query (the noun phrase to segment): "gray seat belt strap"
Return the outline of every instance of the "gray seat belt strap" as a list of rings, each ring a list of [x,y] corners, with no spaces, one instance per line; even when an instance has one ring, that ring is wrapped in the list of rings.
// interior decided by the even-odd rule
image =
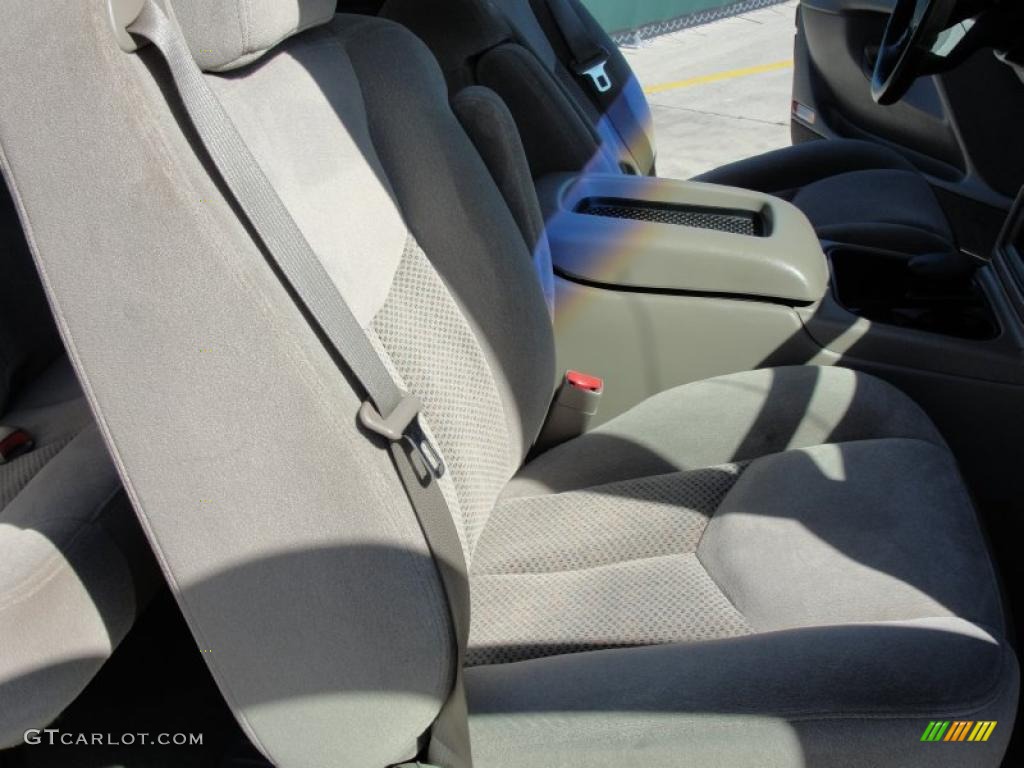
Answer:
[[[432,553],[444,587],[457,647],[457,662],[453,688],[431,732],[446,766],[468,768],[472,765],[461,670],[469,629],[469,595],[467,570],[460,539],[437,479],[445,472],[442,462],[419,426],[420,400],[399,388],[367,336],[256,161],[204,77],[178,27],[153,0],[146,0],[137,18],[127,26],[128,31],[151,42],[162,54],[192,125],[215,166],[285,281],[321,330],[323,337],[338,361],[350,370],[369,396],[358,414],[364,426],[389,440],[390,453]]]

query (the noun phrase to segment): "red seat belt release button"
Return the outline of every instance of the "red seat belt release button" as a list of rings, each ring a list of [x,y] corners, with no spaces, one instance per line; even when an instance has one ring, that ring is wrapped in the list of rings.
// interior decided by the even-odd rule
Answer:
[[[34,447],[34,441],[29,433],[22,429],[0,425],[0,464],[4,464],[29,451]]]
[[[568,370],[565,377],[567,383],[574,388],[599,394],[603,391],[604,382],[601,378],[573,370]]]

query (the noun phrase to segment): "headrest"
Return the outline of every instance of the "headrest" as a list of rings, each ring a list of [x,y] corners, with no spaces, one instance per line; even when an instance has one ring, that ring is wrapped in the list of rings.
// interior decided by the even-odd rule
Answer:
[[[512,30],[492,4],[478,0],[386,0],[379,15],[409,28],[424,41],[438,60],[453,92],[458,91],[475,81],[471,71],[476,60],[483,52],[513,39]]]
[[[253,61],[289,37],[316,26],[329,22],[335,15],[336,0],[172,0],[171,5],[196,61],[203,71],[220,72],[240,67]]]

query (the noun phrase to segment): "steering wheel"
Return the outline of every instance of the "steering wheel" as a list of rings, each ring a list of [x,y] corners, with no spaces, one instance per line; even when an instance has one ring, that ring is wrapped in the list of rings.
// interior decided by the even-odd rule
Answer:
[[[879,105],[888,105],[899,101],[922,72],[922,65],[926,60],[938,34],[946,28],[958,0],[896,0],[885,30],[871,80],[871,95]]]

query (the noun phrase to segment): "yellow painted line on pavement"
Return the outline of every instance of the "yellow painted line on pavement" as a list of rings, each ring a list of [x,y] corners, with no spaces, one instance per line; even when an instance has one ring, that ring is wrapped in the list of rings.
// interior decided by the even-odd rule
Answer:
[[[703,75],[647,87],[643,91],[648,95],[652,95],[678,89],[713,83],[792,68],[794,63],[792,59]]]

